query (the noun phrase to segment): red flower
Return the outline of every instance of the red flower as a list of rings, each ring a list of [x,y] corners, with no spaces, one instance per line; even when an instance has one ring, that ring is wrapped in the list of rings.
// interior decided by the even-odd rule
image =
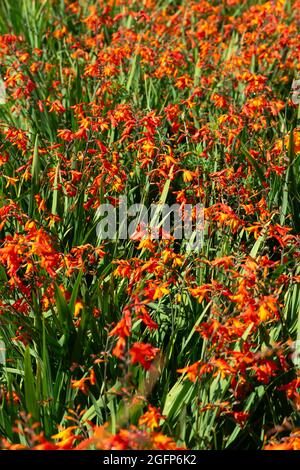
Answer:
[[[153,360],[157,354],[159,350],[158,348],[155,348],[150,344],[135,342],[137,343],[134,343],[130,350],[131,360],[132,364],[139,363],[147,370],[151,367],[151,364]]]

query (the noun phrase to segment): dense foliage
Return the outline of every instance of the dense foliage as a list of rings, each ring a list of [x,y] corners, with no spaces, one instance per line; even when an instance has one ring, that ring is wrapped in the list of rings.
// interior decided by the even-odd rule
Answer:
[[[6,102],[0,105],[0,337],[7,356],[0,367],[0,434],[3,448],[68,449],[72,448],[225,449],[300,448],[298,351],[300,340],[299,250],[300,210],[300,131],[297,127],[298,107],[291,95],[292,82],[300,72],[300,0],[239,1],[101,0],[0,0],[0,72],[6,87]],[[123,195],[132,203],[204,204],[204,244],[197,250],[187,251],[184,241],[148,237],[108,240],[97,237],[97,208],[108,202],[116,206]]]

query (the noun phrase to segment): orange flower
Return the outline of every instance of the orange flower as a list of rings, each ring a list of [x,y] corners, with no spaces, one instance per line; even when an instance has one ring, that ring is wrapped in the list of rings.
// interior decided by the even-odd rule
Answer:
[[[207,297],[207,293],[210,292],[211,288],[211,285],[209,284],[204,284],[204,285],[194,288],[189,288],[189,292],[191,293],[193,297],[197,298],[199,303],[200,303]]]
[[[270,441],[270,443],[264,446],[263,450],[295,450],[300,450],[300,430],[295,430],[290,436],[282,438],[280,442],[275,439]]]
[[[273,315],[278,316],[278,310],[276,304],[277,302],[275,298],[271,296],[264,296],[259,308],[258,313],[259,317],[261,321],[265,321],[272,317]]]
[[[74,316],[75,318],[78,317],[78,316],[80,312],[83,308],[83,304],[82,301],[78,300],[77,300],[75,304],[74,311]]]
[[[154,347],[150,344],[143,343],[139,342],[135,342],[137,343],[134,343],[129,352],[131,357],[131,364],[140,363],[146,370],[150,369],[153,360],[157,355],[159,351],[159,349]]]
[[[183,368],[177,370],[177,372],[182,374],[187,373],[187,376],[190,381],[195,382],[199,377],[200,373],[201,361],[198,361],[193,364]]]
[[[88,388],[86,384],[87,381],[89,381],[89,377],[84,377],[78,380],[72,380],[71,383],[71,387],[74,389],[78,388],[82,393],[87,394],[88,390]]]
[[[90,370],[90,374],[88,377],[84,377],[78,380],[72,380],[71,383],[71,387],[74,389],[78,388],[82,393],[87,394],[88,390],[88,388],[86,382],[90,382],[91,385],[95,385],[96,383],[96,377],[95,373],[93,369]]]
[[[148,406],[148,411],[143,414],[139,419],[139,424],[140,426],[144,425],[148,428],[152,430],[155,428],[159,427],[160,423],[160,421],[165,419],[165,417],[160,414],[160,410],[155,407],[151,405]]]
[[[70,448],[74,442],[76,440],[80,438],[80,437],[75,435],[74,432],[77,428],[77,426],[69,426],[69,427],[52,436],[52,439],[59,440],[56,444],[57,447],[62,449],[65,448]]]

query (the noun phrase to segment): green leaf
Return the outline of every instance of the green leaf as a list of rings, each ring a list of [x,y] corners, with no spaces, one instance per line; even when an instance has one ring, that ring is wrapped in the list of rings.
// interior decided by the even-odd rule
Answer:
[[[25,401],[28,412],[31,413],[34,420],[39,420],[39,405],[37,401],[36,391],[35,386],[35,381],[31,363],[30,350],[29,346],[27,346],[25,351],[24,360],[24,379],[25,397]]]

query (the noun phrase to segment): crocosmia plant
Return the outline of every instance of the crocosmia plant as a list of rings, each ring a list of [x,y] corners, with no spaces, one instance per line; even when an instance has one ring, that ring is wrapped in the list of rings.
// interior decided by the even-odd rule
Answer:
[[[177,0],[1,0],[0,9],[0,448],[14,450],[155,450],[300,449],[300,74],[300,0]]]

